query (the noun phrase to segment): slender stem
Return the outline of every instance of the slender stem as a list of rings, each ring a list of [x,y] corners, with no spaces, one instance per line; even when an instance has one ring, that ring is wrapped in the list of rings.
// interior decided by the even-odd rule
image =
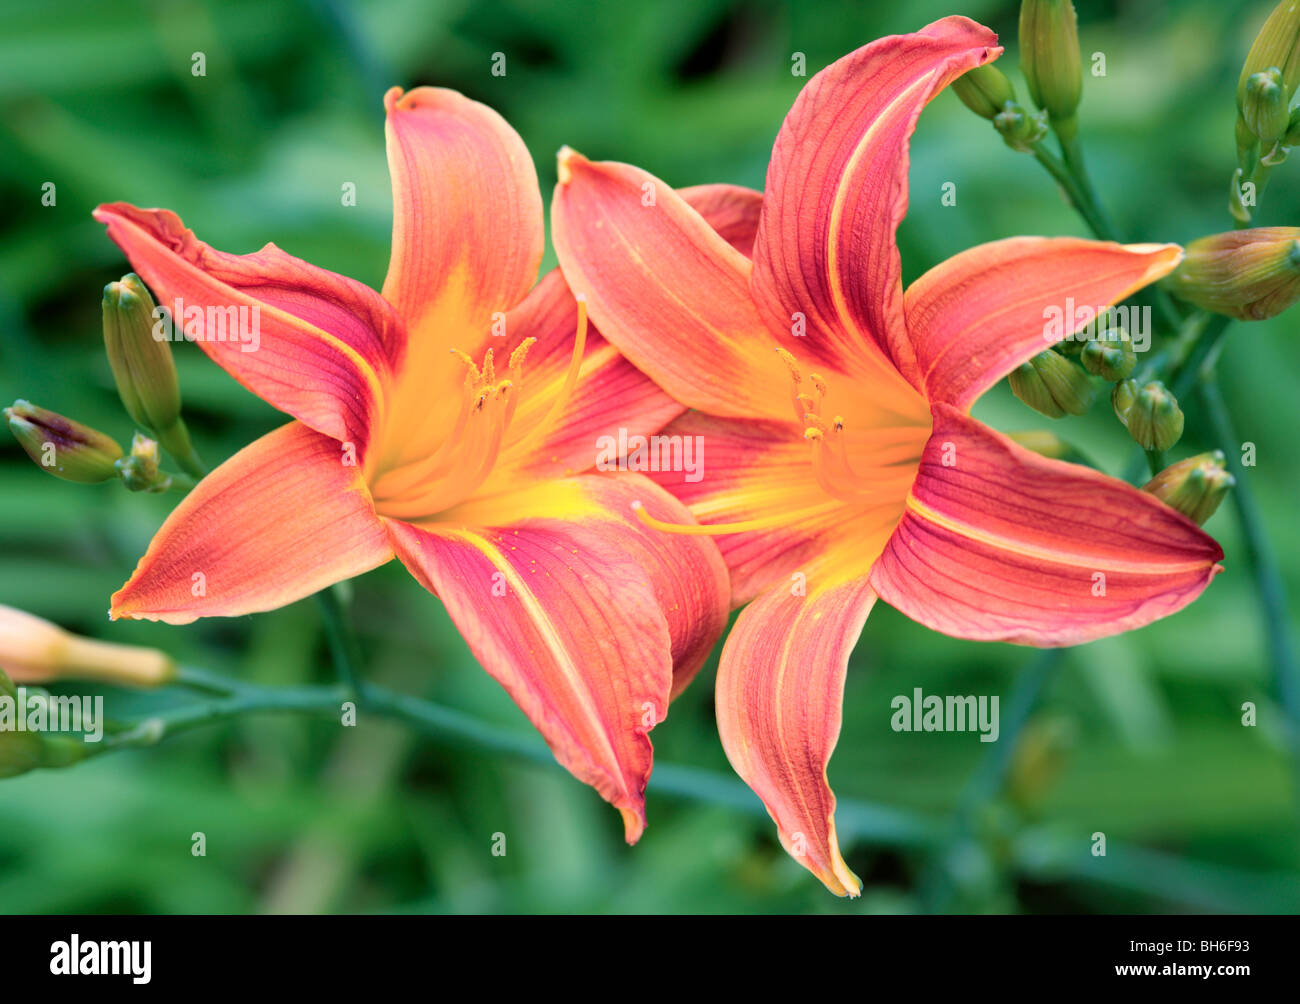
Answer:
[[[160,430],[157,437],[159,442],[176,461],[184,471],[196,480],[200,480],[209,472],[197,454],[183,419],[178,418],[176,422],[170,429]]]
[[[124,749],[152,747],[167,737],[253,713],[296,713],[340,715],[343,703],[353,697],[343,684],[275,688],[230,682],[237,690],[227,695],[167,710],[133,724],[127,731],[108,737],[88,751],[91,757]],[[431,739],[453,747],[500,753],[552,768],[559,766],[552,752],[541,739],[489,724],[455,710],[367,683],[362,685],[361,704],[365,712],[402,722]],[[937,841],[943,826],[918,814],[851,799],[840,799],[837,816],[841,837],[895,844],[923,846]],[[743,782],[711,770],[659,762],[650,781],[650,791],[739,809],[753,816],[766,818],[767,813],[761,802]],[[199,671],[188,671],[193,679],[211,683],[215,678]]]
[[[1300,671],[1289,630],[1285,588],[1280,569],[1269,543],[1251,481],[1241,463],[1238,438],[1217,383],[1213,378],[1207,378],[1199,385],[1200,396],[1215,437],[1224,453],[1228,467],[1236,482],[1232,493],[1249,560],[1252,566],[1260,599],[1275,688],[1283,713],[1285,738],[1296,767],[1296,779],[1300,795]]]
[[[328,642],[334,664],[341,681],[352,695],[359,696],[361,692],[358,670],[360,662],[357,642],[346,611],[339,597],[337,586],[331,586],[315,594],[316,598],[321,609]]]
[[[1066,192],[1075,208],[1095,237],[1102,240],[1119,241],[1119,235],[1110,221],[1094,189],[1084,166],[1081,145],[1076,135],[1069,143],[1062,142],[1064,161],[1054,156],[1040,144],[1033,148],[1034,155]],[[1175,331],[1182,325],[1183,319],[1172,299],[1161,286],[1153,286],[1145,290],[1169,327]]]
[[[1105,212],[1088,175],[1084,161],[1081,143],[1076,133],[1069,140],[1061,139],[1064,166],[1075,182],[1075,186],[1090,213],[1097,221],[1094,231],[1099,238],[1105,240],[1119,240],[1118,235]]]
[[[201,692],[226,696],[233,694],[242,687],[239,681],[195,667],[183,666],[177,669],[176,684]]]
[[[1033,147],[1033,155],[1038,162],[1044,166],[1065,192],[1076,211],[1080,214],[1095,235],[1108,240],[1112,238],[1103,235],[1108,229],[1108,224],[1098,213],[1096,207],[1090,203],[1078,186],[1077,181],[1064,164],[1040,143]]]

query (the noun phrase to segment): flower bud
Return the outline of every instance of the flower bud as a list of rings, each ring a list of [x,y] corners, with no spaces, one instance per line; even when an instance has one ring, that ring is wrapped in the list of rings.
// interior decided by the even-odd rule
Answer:
[[[1189,458],[1167,467],[1144,486],[1143,490],[1154,495],[1198,524],[1203,525],[1216,510],[1225,496],[1235,483],[1233,476],[1226,471],[1224,454],[1220,451],[1212,451]]]
[[[993,64],[984,64],[967,72],[952,83],[951,88],[966,106],[981,117],[992,121],[1003,110],[1007,103],[1015,101],[1014,88],[1009,79]]]
[[[13,777],[37,768],[66,766],[83,759],[90,754],[90,747],[83,741],[68,736],[52,735],[18,726],[18,716],[27,716],[26,694],[21,694],[10,678],[0,668],[0,778]]]
[[[1267,19],[1254,41],[1243,66],[1237,89],[1237,101],[1239,110],[1244,108],[1249,82],[1253,75],[1277,67],[1285,99],[1284,108],[1300,83],[1300,0],[1282,0]]]
[[[1087,412],[1094,398],[1094,391],[1086,375],[1075,365],[1055,351],[1050,349],[1039,354],[1020,366],[1009,375],[1009,383],[1014,394],[1023,402],[1048,417],[1059,418],[1066,414],[1081,415]]]
[[[1127,427],[1127,414],[1136,399],[1139,388],[1135,380],[1125,379],[1114,386],[1111,395],[1111,403],[1117,418]]]
[[[0,605],[0,669],[15,681],[22,683],[41,683],[68,678],[94,680],[117,684],[150,687],[166,684],[175,678],[177,667],[171,658],[159,650],[98,641],[70,634],[50,622],[13,608]]]
[[[5,413],[10,430],[31,459],[43,469],[57,477],[74,482],[90,484],[103,482],[116,476],[115,463],[123,454],[118,443],[101,432],[23,400],[17,400]]]
[[[1064,124],[1071,134],[1061,138],[1068,139],[1073,133],[1074,116],[1081,98],[1082,86],[1082,73],[1075,12],[1071,0],[1023,0],[1020,11],[1019,30],[1021,65],[1031,96],[1038,107],[1046,110],[1058,132]]]
[[[1079,360],[1088,372],[1112,382],[1123,380],[1130,376],[1136,366],[1136,356],[1128,333],[1121,326],[1108,329],[1083,345]]]
[[[132,273],[105,286],[103,300],[103,330],[107,354],[121,400],[134,421],[143,427],[160,432],[175,426],[180,413],[180,391],[170,344],[154,337],[155,303],[138,276]]]
[[[118,461],[116,466],[124,484],[130,491],[150,491],[159,484],[159,450],[157,442],[137,432],[133,437],[130,455]]]
[[[1188,244],[1182,264],[1167,281],[1169,289],[1179,297],[1202,308],[1242,320],[1264,320],[1282,312],[1300,298],[1300,227],[1266,227],[1231,231],[1204,237]]]
[[[1242,119],[1252,134],[1260,141],[1262,149],[1267,152],[1285,136],[1289,122],[1288,97],[1283,84],[1281,71],[1276,67],[1271,67],[1251,75],[1248,79],[1240,112]]]
[[[1135,381],[1129,380],[1116,385],[1112,398],[1117,414],[1128,429],[1132,438],[1146,451],[1164,451],[1173,446],[1180,438],[1184,427],[1184,417],[1175,397],[1158,381],[1153,381],[1134,391]],[[1121,411],[1121,397],[1127,406]]]
[[[1047,132],[1046,113],[1028,114],[1018,103],[1010,102],[993,119],[994,126],[1008,146],[1018,152],[1031,152],[1034,145],[1041,141]]]

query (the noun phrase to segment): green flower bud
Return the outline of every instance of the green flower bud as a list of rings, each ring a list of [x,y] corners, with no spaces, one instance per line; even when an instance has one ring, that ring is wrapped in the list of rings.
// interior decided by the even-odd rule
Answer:
[[[1127,427],[1127,420],[1128,411],[1136,400],[1139,388],[1135,380],[1126,379],[1115,384],[1111,394],[1111,403],[1117,418]]]
[[[1277,67],[1270,67],[1248,77],[1241,109],[1242,119],[1265,151],[1273,147],[1286,133],[1289,120],[1288,104],[1289,98],[1284,87],[1281,72]]]
[[[952,83],[951,88],[965,105],[978,115],[991,121],[1003,110],[1007,103],[1015,101],[1014,88],[1009,79],[993,64],[985,64],[967,72]]]
[[[118,443],[101,432],[23,400],[17,400],[5,413],[10,430],[31,459],[43,469],[61,479],[88,484],[100,483],[116,476],[115,463],[123,454]]]
[[[103,330],[107,354],[121,400],[133,420],[143,427],[159,432],[171,429],[179,418],[181,402],[176,370],[169,342],[154,338],[155,304],[147,289],[136,275],[128,274],[119,281],[110,283],[104,288],[103,307]]]
[[[1216,510],[1236,480],[1225,470],[1225,456],[1220,450],[1201,454],[1176,463],[1164,469],[1145,485],[1143,490],[1154,495],[1198,524],[1203,525]]]
[[[1060,133],[1064,125],[1068,133],[1061,138],[1068,139],[1073,135],[1075,114],[1082,94],[1082,72],[1077,30],[1077,19],[1071,0],[1023,0],[1020,11],[1019,32],[1021,64],[1031,96],[1038,107],[1046,111]]]
[[[37,768],[65,766],[85,758],[92,751],[89,745],[78,739],[17,728],[18,715],[26,715],[26,700],[20,700],[19,690],[4,671],[0,668],[0,779],[16,776]]]
[[[1041,141],[1047,132],[1046,114],[1041,112],[1033,115],[1028,115],[1019,104],[1010,101],[993,119],[994,126],[1009,147],[1018,152],[1031,152],[1034,145]]]
[[[1249,51],[1238,83],[1237,102],[1239,111],[1244,108],[1250,77],[1275,67],[1279,72],[1286,105],[1300,83],[1300,0],[1282,0],[1263,25]]]
[[[1094,391],[1086,375],[1076,366],[1060,354],[1050,349],[1039,354],[1020,366],[1009,375],[1010,386],[1014,394],[1024,403],[1048,417],[1059,418],[1066,414],[1081,415],[1088,411],[1094,398]]]
[[[1166,282],[1171,292],[1196,306],[1242,320],[1263,320],[1279,314],[1300,299],[1300,227],[1266,227],[1230,231],[1201,238],[1188,244],[1183,262]]]
[[[1175,397],[1158,381],[1149,382],[1134,393],[1131,386],[1136,382],[1129,380],[1116,385],[1112,400],[1116,402],[1116,412],[1127,427],[1132,438],[1146,451],[1164,451],[1173,446],[1181,437],[1184,425],[1184,417]],[[1119,402],[1120,388],[1127,388],[1122,393],[1126,401],[1131,393],[1131,400],[1121,413]]]
[[[133,438],[130,456],[117,461],[116,468],[127,488],[132,491],[143,491],[162,490],[159,486],[159,450],[157,442],[137,432]]]
[[[1123,380],[1130,376],[1136,366],[1136,357],[1129,334],[1121,327],[1111,328],[1085,343],[1080,354],[1080,361],[1088,372],[1112,382]]]

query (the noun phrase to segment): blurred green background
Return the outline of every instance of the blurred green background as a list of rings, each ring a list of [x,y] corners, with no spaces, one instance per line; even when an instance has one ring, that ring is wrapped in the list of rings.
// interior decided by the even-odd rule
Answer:
[[[1206,526],[1225,545],[1227,569],[1194,607],[1147,629],[1073,650],[1049,668],[1029,649],[948,640],[878,604],[852,659],[840,745],[831,767],[848,861],[867,883],[861,901],[838,901],[782,852],[756,801],[711,779],[732,777],[715,734],[709,667],[653,734],[658,760],[713,773],[665,772],[700,798],[650,785],[649,829],[638,847],[625,847],[617,814],[562,770],[418,737],[399,725],[255,717],[68,769],[0,782],[0,912],[520,911],[817,912],[1012,911],[1294,911],[1300,903],[1297,777],[1285,753],[1252,582],[1230,504]],[[389,84],[452,86],[499,109],[530,144],[547,194],[559,146],[637,163],[676,185],[728,180],[761,188],[770,144],[803,79],[791,76],[792,54],[804,52],[810,73],[871,39],[961,12],[995,27],[1009,51],[1000,64],[1016,79],[1015,2],[944,0],[825,2],[678,0],[641,4],[283,0],[129,0],[32,4],[3,0],[0,16],[0,399],[27,398],[129,440],[133,428],[117,403],[99,332],[100,289],[128,267],[89,212],[101,200],[169,207],[217,248],[246,253],[267,243],[378,287],[386,267],[391,219],[380,97]],[[1093,179],[1129,239],[1183,241],[1232,226],[1226,210],[1237,72],[1270,3],[1217,0],[1079,3],[1083,53],[1105,52],[1107,75],[1087,78],[1081,121]],[[171,503],[108,486],[87,489],[43,476],[6,435],[0,439],[0,599],[95,636],[161,646],[188,663],[273,685],[332,678],[317,606],[307,601],[267,615],[183,627],[106,621],[108,597],[128,576]],[[911,210],[899,236],[908,279],[968,245],[1019,233],[1083,234],[1046,174],[945,93],[926,111],[912,149]],[[437,603],[395,563],[355,582],[353,611],[371,677],[527,735],[528,723],[470,656]],[[1233,329],[1219,371],[1242,438],[1258,444],[1254,481],[1293,599],[1300,598],[1300,535],[1294,531],[1300,346],[1294,314]],[[284,420],[184,343],[177,347],[188,419],[201,453],[213,464]],[[891,732],[890,699],[920,686],[929,694],[1001,694],[1004,738]],[[1118,473],[1131,446],[1103,399],[1088,417],[1048,424],[999,388],[976,413],[1006,431],[1049,425]],[[1275,172],[1259,221],[1299,225],[1300,165]],[[1019,743],[1008,737],[1013,688],[1043,683]],[[1214,446],[1189,403],[1187,433],[1171,460]],[[981,784],[991,754],[1013,757],[1008,785]],[[129,714],[163,697],[110,694],[110,713]],[[1241,726],[1242,702],[1258,703],[1258,727]],[[340,185],[356,182],[358,206],[340,206]],[[207,857],[191,857],[191,834],[206,833]],[[207,76],[191,76],[191,55],[206,53]],[[944,182],[957,183],[957,206],[940,204]],[[57,205],[41,206],[43,183],[57,185]],[[1106,858],[1089,853],[1097,831],[1108,839]],[[494,833],[506,834],[508,854],[491,855]],[[506,76],[490,74],[495,52],[506,54]]]

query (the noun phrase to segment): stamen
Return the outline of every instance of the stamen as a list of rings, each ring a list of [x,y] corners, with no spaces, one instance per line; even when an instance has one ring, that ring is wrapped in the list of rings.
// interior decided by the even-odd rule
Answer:
[[[640,501],[636,500],[631,503],[631,507],[641,522],[655,530],[682,535],[723,535],[760,530],[789,525],[802,516],[815,513],[824,514],[832,507],[824,506],[793,512],[785,512],[750,520],[726,523],[700,524],[679,524],[662,521],[649,515]]]
[[[577,294],[575,298],[577,303],[577,323],[574,345],[564,383],[559,393],[553,401],[544,418],[517,444],[512,448],[512,452],[518,451],[526,444],[533,445],[536,439],[543,437],[550,431],[568,403],[576,385],[584,357],[588,324],[585,294]]]

